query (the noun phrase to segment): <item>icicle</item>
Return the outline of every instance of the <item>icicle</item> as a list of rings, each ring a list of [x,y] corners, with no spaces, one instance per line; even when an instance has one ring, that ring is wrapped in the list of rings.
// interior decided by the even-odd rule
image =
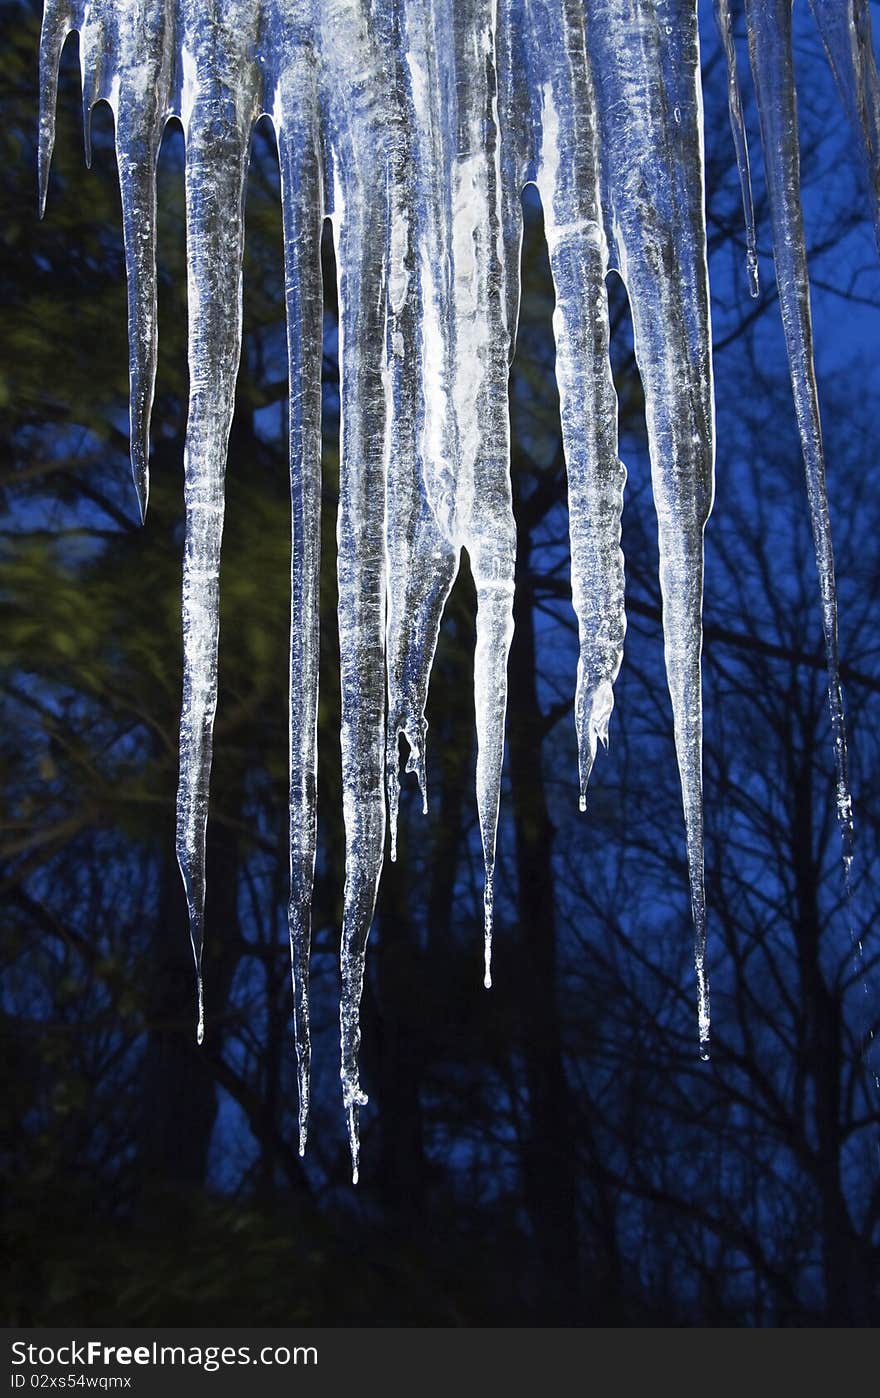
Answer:
[[[183,698],[180,729],[180,770],[177,804],[177,853],[187,898],[191,936],[201,1003],[205,889],[205,850],[213,728],[217,697],[217,659],[219,628],[219,568],[224,509],[225,466],[241,344],[241,279],[244,231],[244,195],[252,124],[259,100],[253,60],[247,58],[248,30],[239,22],[234,44],[204,21],[202,0],[183,0],[183,50],[184,84],[181,112],[186,144],[185,175],[189,317],[188,355],[190,378],[188,421],[184,455],[186,520],[183,578]]]
[[[388,250],[388,153],[389,89],[382,63],[372,43],[360,0],[334,0],[323,9],[321,41],[335,56],[327,102],[334,184],[333,223],[338,273],[341,424],[340,435],[340,492],[337,530],[342,721],[341,733],[346,864],[341,952],[341,1076],[355,1181],[358,1173],[359,1142],[358,1113],[367,1100],[359,1080],[360,1011],[366,946],[375,907],[385,834],[384,769],[385,743],[385,450],[388,378],[384,370]]]
[[[474,685],[477,734],[477,799],[486,877],[484,897],[484,980],[490,984],[493,884],[506,702],[506,667],[511,635],[515,538],[510,487],[507,385],[511,340],[509,316],[518,299],[517,267],[509,267],[502,218],[495,40],[495,5],[489,0],[470,0],[454,12],[444,0],[428,5],[416,0],[407,7],[405,94],[416,156],[411,231],[417,247],[418,285],[412,289],[415,316],[412,338],[401,333],[402,352],[415,342],[419,359],[406,371],[421,376],[422,400],[416,419],[419,471],[410,471],[405,453],[389,466],[389,705],[387,775],[392,822],[397,814],[397,735],[404,732],[411,748],[408,769],[416,771],[424,790],[425,701],[442,609],[451,587],[461,547],[468,549],[478,600]]]
[[[874,56],[869,5],[868,0],[809,0],[849,121],[860,138],[862,156],[871,197],[876,241],[880,251],[880,82]]]
[[[773,225],[776,274],[797,419],[803,455],[819,583],[828,678],[828,689],[837,779],[837,811],[845,869],[852,858],[853,833],[852,806],[847,769],[847,749],[843,698],[839,673],[836,584],[825,476],[825,463],[813,356],[809,282],[800,195],[800,164],[796,100],[791,45],[791,12],[789,0],[747,0],[750,55],[758,101],[768,194]]]
[[[39,61],[39,86],[40,102],[38,136],[38,207],[41,218],[45,212],[50,168],[55,139],[57,92],[61,53],[68,35],[75,26],[73,5],[67,0],[46,0],[42,20]]]
[[[387,361],[391,399],[387,465],[388,616],[387,621],[388,706],[386,752],[386,778],[392,859],[396,858],[397,818],[400,786],[398,744],[402,733],[410,747],[405,770],[415,773],[422,793],[423,812],[427,810],[425,706],[441,617],[458,565],[458,551],[440,528],[428,497],[423,471],[442,474],[451,453],[449,443],[453,427],[449,410],[450,342],[437,301],[443,299],[445,205],[438,132],[427,97],[437,87],[437,55],[429,28],[430,18],[422,4],[396,5],[391,36],[395,93],[391,180],[392,216]]]
[[[581,810],[585,808],[587,785],[599,739],[607,745],[614,684],[621,663],[625,630],[623,554],[620,545],[625,470],[617,455],[617,406],[609,355],[609,320],[605,277],[609,264],[602,218],[595,97],[584,27],[584,12],[579,0],[565,0],[565,4],[533,4],[533,63],[542,76],[537,183],[545,212],[545,228],[556,297],[554,324],[557,352],[556,367],[568,480],[572,589],[580,642],[575,713],[579,750]]]
[[[644,387],[655,506],[657,511],[666,667],[673,710],[677,756],[682,788],[695,941],[700,1052],[708,1057],[709,1010],[703,846],[701,677],[703,532],[713,497],[714,430],[710,330],[704,203],[699,56],[695,0],[643,0],[633,15],[627,0],[589,0],[587,14],[611,218],[620,270],[628,289],[633,317],[636,354]]]
[[[163,129],[171,101],[171,86],[174,74],[173,33],[163,0],[140,0],[128,22],[119,27],[118,83],[114,92],[116,124],[115,140],[120,186],[127,280],[130,382],[130,447],[132,471],[142,522],[146,515],[149,491],[149,430],[155,384],[158,342],[156,272],[156,166]]]
[[[149,432],[155,384],[158,343],[156,278],[156,165],[161,128],[157,124],[139,141],[133,134],[124,113],[118,122],[116,137],[127,273],[130,377],[130,449],[132,473],[142,523],[146,517],[149,493]]]
[[[387,726],[386,778],[392,861],[397,855],[397,821],[400,786],[398,744],[400,734],[405,736],[409,749],[405,771],[415,774],[421,791],[423,813],[427,812],[426,742],[428,725],[425,719],[429,679],[436,650],[442,613],[457,571],[458,555],[441,534],[414,476],[405,477],[406,467],[400,456],[393,462],[389,484],[389,521],[394,527],[389,533],[388,677],[389,703]]]
[[[741,188],[747,247],[747,271],[752,298],[757,298],[760,292],[757,255],[754,208],[752,194],[748,145],[743,114],[737,68],[737,56],[730,9],[730,0],[715,0],[714,6],[716,22],[724,49],[728,76],[728,107]]]
[[[495,5],[488,0],[472,0],[453,28],[458,92],[458,149],[452,172],[452,237],[455,358],[452,392],[457,424],[460,456],[456,473],[453,533],[468,551],[477,594],[474,682],[477,741],[476,792],[485,871],[484,918],[484,983],[490,985],[493,917],[493,885],[507,695],[507,660],[513,632],[515,529],[512,507],[507,389],[511,333],[507,320],[509,278],[518,276],[518,268],[507,267],[499,183],[501,152],[498,124],[496,61],[494,41]]]
[[[312,904],[317,832],[317,756],[320,552],[322,299],[320,244],[323,211],[322,170],[316,66],[309,45],[299,41],[299,32],[277,36],[280,74],[275,93],[273,116],[278,140],[283,214],[289,381],[289,438],[291,509],[291,609],[289,687],[289,749],[290,895],[288,911],[299,1100],[299,1152],[304,1155],[308,1133],[311,1052],[309,1012],[309,981]]]
[[[79,30],[85,154],[87,164],[91,163],[91,113],[96,101],[107,100],[114,113],[128,288],[131,465],[142,520],[146,514],[148,492],[149,424],[154,389],[157,345],[155,267],[156,219],[155,169],[161,135],[170,104],[170,89],[174,69],[173,30],[164,0],[136,0],[124,7],[116,0],[94,0],[87,5],[66,0],[46,0],[41,43],[41,107],[39,153],[40,211],[44,209],[54,135],[58,67],[64,40],[71,29]]]
[[[92,161],[91,120],[94,107],[102,95],[102,79],[104,71],[114,72],[114,38],[113,13],[99,4],[94,7],[86,4],[83,9],[83,21],[79,26],[82,99],[82,118],[85,166],[90,170]],[[105,25],[105,18],[111,19],[111,26]]]
[[[787,148],[788,177],[780,181],[778,169],[768,170],[768,185],[773,184],[780,204],[778,228],[794,229],[791,247],[777,248],[777,277],[793,382],[796,376],[795,399],[805,463],[815,550],[820,579],[830,709],[837,782],[836,800],[853,966],[863,991],[859,1028],[861,1056],[870,1073],[875,1092],[880,1095],[880,1075],[873,1059],[875,1045],[863,945],[856,929],[851,874],[854,845],[853,810],[848,778],[844,703],[839,674],[836,583],[825,482],[825,466],[812,355],[809,292],[799,196],[793,212],[783,214],[787,197],[799,184],[796,99],[790,63],[790,38],[780,29],[783,57],[777,61],[790,84],[790,114],[793,150]],[[873,209],[875,238],[880,251],[880,89],[872,44],[868,0],[811,0],[811,6],[849,119],[859,136]],[[762,36],[757,24],[754,39],[754,63],[762,64]],[[764,101],[768,100],[767,80],[774,74],[765,74]],[[771,210],[776,220],[777,211],[771,191]],[[784,275],[788,287],[784,296],[781,280]]]

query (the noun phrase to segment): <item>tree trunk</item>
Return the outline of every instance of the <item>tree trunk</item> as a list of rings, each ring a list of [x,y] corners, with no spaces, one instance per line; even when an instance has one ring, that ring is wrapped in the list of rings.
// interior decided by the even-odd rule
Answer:
[[[376,953],[379,997],[378,1018],[378,1121],[380,1133],[380,1169],[379,1192],[390,1215],[404,1221],[422,1213],[425,1191],[425,1160],[420,1089],[423,1075],[424,1041],[420,1028],[418,982],[423,972],[422,959],[407,901],[406,851],[404,839],[397,862],[387,861],[383,872],[378,913],[379,935]]]
[[[576,1181],[570,1094],[564,1065],[557,999],[556,927],[552,857],[554,830],[549,814],[541,764],[542,718],[537,695],[533,601],[528,584],[529,541],[521,534],[518,546],[514,637],[510,659],[509,746],[516,848],[521,981],[518,998],[523,1010],[523,1051],[529,1103],[529,1130],[523,1153],[524,1198],[534,1232],[541,1270],[539,1309],[548,1324],[584,1324],[581,1302]]]

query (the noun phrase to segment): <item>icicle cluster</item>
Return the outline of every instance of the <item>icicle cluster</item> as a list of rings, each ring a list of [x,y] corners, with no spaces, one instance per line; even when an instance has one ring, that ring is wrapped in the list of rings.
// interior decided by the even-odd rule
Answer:
[[[346,877],[341,952],[341,1073],[355,1178],[358,1159],[360,1005],[365,955],[389,825],[394,858],[402,734],[425,800],[425,705],[441,615],[465,548],[478,591],[475,687],[478,810],[485,864],[485,981],[490,984],[494,868],[513,608],[515,541],[509,464],[508,377],[518,317],[522,188],[533,181],[540,190],[556,297],[554,332],[569,494],[572,598],[581,638],[575,702],[582,809],[598,742],[606,742],[625,630],[621,521],[625,472],[618,455],[605,276],[616,267],[628,287],[645,398],[659,538],[665,652],[683,797],[695,938],[701,1052],[707,1056],[709,1027],[701,772],[701,617],[704,529],[713,495],[713,407],[697,0],[46,0],[41,44],[40,201],[46,200],[60,54],[68,33],[79,31],[87,153],[90,110],[101,99],[114,110],[128,280],[132,468],[142,515],[147,507],[150,415],[156,368],[156,160],[166,120],[177,116],[184,127],[188,264],[190,403],[185,453],[184,670],[177,841],[201,996],[206,829],[217,676],[219,578],[226,456],[240,351],[244,196],[253,126],[265,114],[273,120],[281,169],[289,362],[292,535],[290,663],[290,929],[300,1101],[300,1150],[305,1150],[309,1101],[309,956],[315,852],[322,294],[319,246],[323,217],[331,217],[339,276],[341,447],[338,559]],[[751,64],[757,90],[779,285],[820,570],[841,820],[848,859],[851,822],[837,656],[835,590],[810,334],[809,293],[800,206],[789,0],[745,0]],[[860,134],[876,214],[880,208],[880,105],[866,0],[810,0],[849,115]],[[743,190],[750,281],[757,295],[754,219],[729,0],[714,0],[729,68],[730,111]]]

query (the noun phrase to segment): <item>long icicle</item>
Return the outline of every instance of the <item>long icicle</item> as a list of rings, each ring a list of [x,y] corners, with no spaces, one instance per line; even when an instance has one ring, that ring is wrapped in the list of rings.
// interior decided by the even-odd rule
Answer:
[[[533,6],[533,62],[544,67],[537,174],[556,299],[553,322],[557,353],[556,367],[568,482],[572,599],[578,622],[580,648],[575,706],[579,756],[581,810],[586,808],[586,791],[599,740],[607,745],[614,683],[621,665],[626,627],[621,521],[626,473],[617,451],[617,404],[609,353],[609,315],[605,278],[608,268],[608,252],[602,216],[595,94],[580,0],[566,0],[562,3]]]
[[[362,13],[362,0],[330,0],[321,18],[341,57],[326,104],[331,114],[330,142],[334,181],[332,214],[338,273],[341,426],[340,431],[340,493],[337,529],[342,723],[341,734],[346,863],[341,951],[340,1037],[342,1082],[354,1181],[359,1177],[359,1110],[367,1101],[359,1076],[360,1014],[366,947],[376,902],[385,835],[384,757],[385,753],[385,495],[388,374],[385,368],[389,187],[387,131],[381,120],[387,81]]]
[[[848,872],[853,846],[853,817],[847,767],[847,748],[844,705],[839,670],[836,582],[826,484],[826,472],[813,353],[809,281],[800,194],[800,163],[796,98],[792,56],[790,0],[746,0],[751,64],[757,93],[768,195],[773,225],[776,274],[796,415],[804,462],[820,594],[828,680],[828,693],[837,781],[837,813],[845,868]]]
[[[714,421],[703,174],[702,113],[695,0],[667,0],[661,5],[641,5],[633,20],[627,0],[588,0],[587,19],[597,66],[594,72],[611,220],[619,269],[627,287],[632,311],[636,356],[644,387],[654,499],[657,514],[666,670],[673,711],[676,752],[682,790],[697,976],[699,1050],[705,1059],[709,1053],[709,989],[706,956],[706,911],[703,836],[701,654],[702,640],[703,534],[714,491]]]
[[[497,19],[495,0],[470,0],[469,9],[454,18],[448,4],[413,2],[407,13],[406,70],[402,86],[418,154],[410,232],[417,250],[410,295],[415,305],[400,314],[400,345],[405,355],[411,343],[420,351],[411,371],[419,375],[422,398],[416,417],[419,472],[408,474],[406,459],[389,462],[389,526],[405,528],[405,537],[389,539],[389,701],[387,776],[392,823],[397,813],[397,736],[403,731],[411,747],[408,768],[415,770],[424,789],[425,701],[442,609],[453,580],[461,547],[467,548],[477,589],[477,641],[474,660],[474,695],[478,745],[476,787],[484,866],[484,983],[490,986],[495,852],[503,755],[507,656],[511,639],[515,536],[510,487],[507,387],[512,311],[518,300],[518,267],[510,265],[509,228],[502,226],[501,157],[495,46]]]
[[[130,392],[129,396],[131,468],[142,521],[146,518],[149,493],[149,434],[156,375],[158,343],[156,266],[156,168],[174,73],[173,30],[163,0],[142,0],[130,25],[121,25],[118,34],[119,52],[115,142],[120,187],[127,281]]]
[[[747,245],[746,262],[750,293],[756,299],[760,293],[754,208],[752,192],[749,153],[738,75],[736,47],[730,5],[730,0],[714,0],[715,19],[724,50],[727,70],[728,110],[740,182]]]
[[[276,92],[274,118],[278,138],[284,230],[285,279],[289,376],[289,442],[291,513],[291,603],[289,669],[289,780],[290,894],[288,912],[299,1101],[299,1153],[305,1154],[309,1119],[311,1051],[309,1005],[309,980],[313,890],[317,837],[317,725],[318,721],[321,458],[322,289],[320,245],[323,210],[322,171],[315,67],[308,46],[294,42],[284,54]]]
[[[513,603],[516,539],[510,476],[510,435],[507,393],[512,328],[508,324],[509,307],[519,299],[508,292],[509,278],[518,278],[519,268],[507,265],[500,186],[501,152],[498,106],[495,0],[469,0],[468,10],[453,27],[459,104],[457,150],[452,172],[452,248],[454,256],[453,306],[456,353],[453,386],[460,456],[456,478],[454,536],[467,549],[477,593],[476,642],[474,658],[474,690],[477,739],[476,794],[484,864],[484,985],[490,988],[494,909],[494,877],[507,700],[507,661],[513,633]]]
[[[180,730],[180,767],[177,806],[177,853],[188,904],[190,932],[198,982],[198,1041],[204,1036],[203,963],[206,835],[214,717],[216,708],[219,625],[219,570],[224,511],[225,470],[241,344],[244,195],[257,88],[252,63],[245,58],[247,32],[236,35],[241,53],[221,49],[212,26],[204,23],[201,0],[184,0],[184,43],[192,65],[185,88],[181,114],[186,142],[185,187],[186,191],[190,394],[184,459],[186,518],[183,577],[183,697]]]
[[[74,10],[68,0],[46,0],[42,19],[39,59],[38,183],[38,212],[42,218],[46,207],[50,169],[55,140],[57,95],[61,54],[68,35],[74,27]]]
[[[155,381],[157,350],[156,262],[156,163],[164,124],[171,107],[171,91],[176,69],[174,24],[164,0],[137,0],[124,15],[116,0],[96,0],[90,5],[63,0],[47,0],[44,11],[40,55],[39,202],[41,216],[44,210],[55,129],[55,114],[59,61],[65,39],[72,30],[79,31],[84,136],[87,164],[91,160],[90,115],[97,100],[107,101],[113,112],[121,199],[128,302],[131,467],[142,522],[145,517],[149,487],[149,428]]]
[[[393,401],[387,491],[388,604],[387,625],[388,710],[386,744],[386,780],[392,859],[395,859],[400,781],[399,737],[403,734],[409,747],[405,770],[415,773],[422,795],[423,812],[427,810],[426,734],[425,708],[442,613],[458,568],[458,548],[442,530],[431,502],[430,481],[440,478],[456,455],[456,428],[451,406],[452,357],[448,289],[448,201],[444,181],[443,130],[427,97],[438,88],[440,56],[432,34],[430,7],[420,0],[407,6],[396,0],[392,38],[396,95],[392,158],[392,244],[388,360]]]
[[[809,0],[849,121],[860,139],[860,148],[873,209],[875,238],[880,251],[880,85],[873,47],[869,0]]]

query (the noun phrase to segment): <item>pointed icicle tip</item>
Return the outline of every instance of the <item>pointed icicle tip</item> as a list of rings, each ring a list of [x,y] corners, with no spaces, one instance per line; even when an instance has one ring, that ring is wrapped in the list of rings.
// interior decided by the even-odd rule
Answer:
[[[415,774],[418,786],[422,799],[422,815],[427,814],[428,810],[427,783],[425,752],[425,734],[426,726],[423,721],[421,728],[421,742],[416,745],[407,733],[407,739],[410,745],[410,751],[406,764],[406,772]]]
[[[198,975],[198,1007],[197,1030],[196,1037],[197,1045],[201,1046],[204,1040],[205,1028],[203,985],[200,969]]]
[[[747,255],[747,271],[750,295],[754,299],[758,299],[760,295],[760,283],[757,257],[754,250],[750,249]]]
[[[711,1029],[708,978],[704,962],[699,958],[696,966],[698,985],[698,1020],[699,1042],[699,1056],[702,1061],[710,1061],[710,1027]]]
[[[399,764],[397,749],[397,730],[390,724],[386,746],[386,802],[389,836],[389,850],[391,862],[396,862],[397,852],[397,833],[400,789]]]
[[[294,992],[295,1006],[293,1035],[297,1061],[298,1118],[299,1156],[304,1156],[306,1152],[310,1114],[310,1084],[311,1050],[308,1003],[308,987],[304,978],[301,986],[294,977]]]
[[[299,1157],[305,1157],[308,1135],[310,1105],[309,1100],[309,1091],[308,1070],[300,1070],[298,1076],[299,1103],[298,1128],[299,1137],[298,1146]]]
[[[60,36],[57,27],[48,27],[48,18],[45,13],[40,45],[39,76],[39,113],[37,163],[38,169],[38,214],[41,219],[45,213],[50,171],[55,141],[58,74],[61,53],[67,34],[66,28]]]
[[[132,451],[129,456],[132,461],[132,479],[137,499],[137,513],[139,513],[141,524],[147,524],[147,507],[150,502],[150,456],[144,453],[143,447],[132,442]]]
[[[42,151],[39,158],[38,177],[38,196],[37,207],[38,219],[42,220],[45,216],[47,201],[49,174],[49,161],[44,161]]]
[[[147,516],[149,495],[149,485],[144,481],[139,480],[137,475],[133,471],[136,496],[138,505],[139,516],[139,520],[142,527],[145,525]]]
[[[84,104],[83,109],[83,129],[84,151],[84,159],[86,168],[90,171],[92,164],[91,118],[92,112],[91,104]]]
[[[492,985],[491,963],[492,957],[493,923],[494,906],[493,877],[492,872],[487,871],[484,898],[484,973],[483,984],[485,989],[491,989]]]
[[[359,1143],[358,1106],[353,1103],[348,1109],[347,1117],[349,1141],[352,1165],[352,1184],[357,1185],[359,1177]]]

